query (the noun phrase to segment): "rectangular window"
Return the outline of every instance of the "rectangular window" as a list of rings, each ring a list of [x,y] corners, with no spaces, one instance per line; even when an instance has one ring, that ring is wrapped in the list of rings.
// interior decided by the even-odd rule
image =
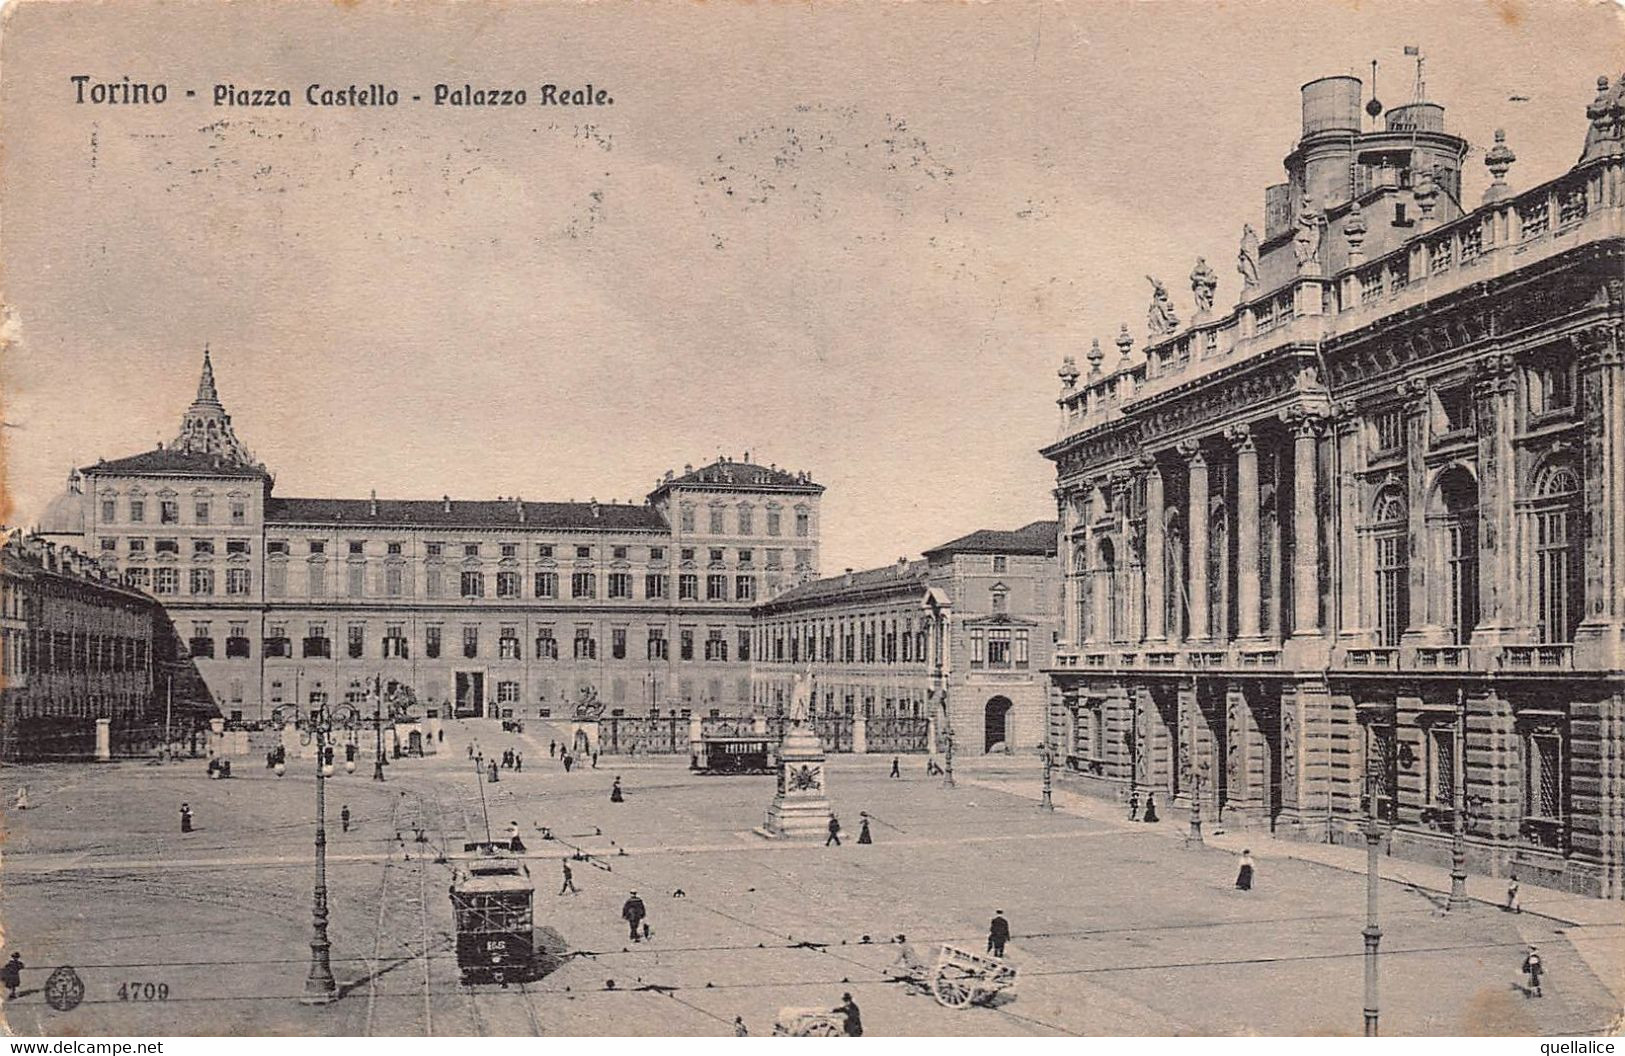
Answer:
[[[1455,800],[1456,728],[1452,726],[1434,726],[1428,732],[1429,764],[1429,801],[1434,807],[1453,809]]]
[[[742,602],[754,601],[756,596],[755,585],[755,577],[747,575],[738,575],[735,580],[735,599]]]
[[[508,680],[497,683],[497,702],[501,704],[516,704],[520,699],[520,684],[516,681]]]
[[[159,595],[173,595],[178,594],[179,586],[179,570],[172,567],[160,567],[154,571],[154,592]]]
[[[400,597],[404,592],[404,577],[405,571],[403,566],[397,563],[386,566],[385,573],[385,592],[388,597]]]
[[[709,511],[709,530],[711,534],[719,535],[724,533],[725,529],[723,508],[718,507],[712,507]]]
[[[992,558],[993,566],[994,573],[1003,573],[1007,571],[1007,557],[1001,555],[997,555]]]
[[[811,549],[807,549],[797,548],[795,552],[796,569],[801,571],[810,570],[812,567]]]
[[[312,539],[308,541],[308,552],[312,555],[320,555],[325,553],[325,540],[317,539]]]
[[[505,559],[517,559],[517,544],[509,543],[502,543],[500,546],[500,556]]]
[[[985,666],[987,661],[986,632],[984,628],[971,628],[969,633],[971,646],[970,664],[972,668],[979,668]]]
[[[479,656],[479,629],[477,625],[465,625],[462,630],[462,653],[465,658],[473,659]]]
[[[737,635],[738,660],[745,663],[751,659],[751,631],[742,628]]]
[[[1392,407],[1376,412],[1371,419],[1377,452],[1391,452],[1403,448],[1405,440],[1405,417],[1402,407]]]
[[[326,565],[322,561],[307,565],[308,585],[308,592],[311,597],[320,597],[325,595],[326,589]]]
[[[558,646],[551,626],[538,627],[535,645],[537,659],[558,660]]]
[[[425,569],[425,596],[431,598],[438,598],[443,596],[443,581],[441,568],[431,566]]]
[[[209,622],[193,622],[191,636],[188,641],[188,652],[190,656],[202,658],[213,658],[215,654],[215,646]]]
[[[511,571],[502,571],[497,573],[496,579],[497,597],[502,598],[518,598],[520,594],[520,573]]]
[[[664,547],[651,547],[649,550],[649,560],[653,562],[665,561]]]
[[[748,535],[753,534],[753,512],[751,508],[747,506],[741,506],[738,511],[738,533],[742,535]]]
[[[698,601],[698,575],[693,573],[679,574],[679,601]]]
[[[352,659],[359,659],[364,657],[364,647],[365,625],[358,623],[350,623],[347,628],[347,656]]]
[[[241,501],[232,501],[230,505],[230,519],[232,524],[237,525],[241,525],[246,523],[246,504]]]
[[[648,628],[647,650],[647,658],[651,660],[666,660],[668,656],[668,644],[663,628],[652,627]]]
[[[1437,397],[1440,415],[1440,429],[1442,433],[1451,434],[1470,430],[1473,426],[1473,414],[1474,404],[1471,387],[1464,385],[1448,389],[1438,390]]]
[[[645,576],[645,598],[652,600],[666,599],[668,592],[668,577],[662,574],[650,573]]]
[[[150,571],[146,568],[128,568],[124,575],[126,586],[143,591],[148,591],[150,580]]]
[[[596,597],[596,575],[591,572],[573,572],[572,577],[572,599],[592,599]]]
[[[694,658],[694,631],[690,629],[681,629],[680,634],[680,660],[691,662]]]
[[[767,511],[766,518],[766,529],[769,536],[777,536],[781,535],[781,515],[779,510],[775,508],[771,508]]]
[[[808,537],[810,534],[810,515],[809,511],[803,510],[797,510],[795,516],[796,536],[801,537]]]
[[[1014,666],[1018,668],[1027,668],[1030,663],[1030,631],[1023,629],[1019,629],[1014,632],[1013,643],[1013,658]]]
[[[591,629],[587,627],[578,627],[575,632],[574,645],[574,658],[579,659],[596,659],[596,642],[591,633]]]
[[[404,634],[404,626],[400,624],[388,624],[382,643],[382,652],[385,659],[405,659],[409,657],[408,641]]]
[[[1007,628],[992,628],[987,631],[986,660],[988,668],[1007,668],[1011,666],[1011,630]]]
[[[179,522],[178,501],[174,500],[160,500],[160,524],[175,524]]]
[[[112,499],[103,499],[100,504],[101,512],[101,520],[105,523],[113,523],[116,519],[116,500]]]
[[[1409,619],[1408,592],[1409,587],[1408,560],[1405,553],[1406,539],[1403,533],[1381,535],[1375,538],[1377,622],[1379,642],[1383,647],[1394,647],[1398,645]]]
[[[129,504],[130,512],[130,521],[134,523],[144,523],[145,505],[144,500],[132,499]]]
[[[226,555],[248,555],[250,552],[250,542],[245,539],[229,539],[226,543]]]
[[[463,546],[464,557],[478,557],[480,552],[480,545],[477,543],[465,543]]]
[[[425,543],[425,556],[431,558],[438,558],[443,556],[444,550],[444,546],[443,542],[434,541]]]
[[[680,529],[685,532],[691,532],[695,531],[695,514],[693,508],[688,506],[683,506],[680,511]]]
[[[346,565],[347,575],[347,588],[348,596],[355,598],[363,597],[365,593],[365,577],[366,565],[361,562],[351,562]]]
[[[1573,559],[1573,533],[1578,518],[1571,518],[1571,511],[1567,507],[1537,511],[1535,515],[1536,597],[1539,642],[1552,644],[1571,642],[1578,622],[1579,566]]]
[[[212,556],[216,553],[213,539],[201,538],[196,538],[192,540],[192,553],[194,557],[205,556]]]
[[[726,661],[728,657],[728,644],[721,629],[712,628],[708,633],[704,648],[705,659],[709,661]]]
[[[210,595],[214,593],[214,573],[212,569],[192,569],[190,575],[190,594],[195,595]]]
[[[306,658],[331,658],[330,640],[327,638],[325,624],[310,624],[307,628],[307,635],[302,643],[302,655]]]
[[[114,537],[105,537],[100,540],[100,550],[104,553],[115,553],[117,548],[117,539]]]
[[[430,625],[425,628],[425,657],[435,660],[441,656],[442,646],[442,627],[435,625]]]
[[[575,555],[577,559],[590,559],[592,556],[592,547],[585,545],[578,545],[575,549]]]
[[[723,574],[709,574],[707,578],[707,600],[712,601],[727,600],[727,576]]]
[[[1527,818],[1551,822],[1562,822],[1564,815],[1563,755],[1561,737],[1555,732],[1532,732],[1525,737],[1526,779],[1524,789],[1525,800],[1524,809]]]
[[[608,575],[608,596],[612,599],[631,599],[633,595],[632,590],[632,577],[630,573],[615,572]]]
[[[615,560],[628,560],[628,548],[625,546],[616,546],[612,548],[612,558]]]
[[[503,625],[500,629],[498,659],[509,660],[518,660],[522,659],[521,643],[517,633],[516,625]]]
[[[289,552],[288,540],[268,540],[266,546],[267,555],[281,555],[286,556]]]
[[[349,555],[358,556],[362,556],[365,552],[364,541],[358,540],[349,540],[347,543],[347,551]]]
[[[539,599],[555,599],[558,594],[558,576],[556,572],[535,572],[534,577],[534,596]]]
[[[155,541],[155,552],[159,554],[179,554],[179,544],[177,539],[170,539],[160,538]]]
[[[554,558],[554,548],[552,544],[537,544],[537,558],[545,560]]]
[[[244,568],[231,568],[226,571],[226,595],[246,595],[250,593],[251,583],[251,570]]]
[[[769,548],[766,552],[766,568],[770,570],[782,568],[783,549]]]
[[[210,511],[210,504],[205,501],[200,501],[195,503],[195,521],[199,524],[205,524],[209,523]]]
[[[465,598],[482,598],[484,594],[484,577],[482,572],[465,570],[461,574],[461,596]]]
[[[611,658],[618,660],[626,659],[626,649],[627,633],[624,628],[613,628],[611,632],[612,638]]]

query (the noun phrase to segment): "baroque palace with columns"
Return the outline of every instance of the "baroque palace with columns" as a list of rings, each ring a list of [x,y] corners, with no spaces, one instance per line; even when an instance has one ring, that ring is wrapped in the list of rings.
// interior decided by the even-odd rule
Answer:
[[[78,469],[41,519],[40,534],[92,554],[122,582],[157,599],[173,622],[180,650],[207,705],[227,719],[263,723],[279,709],[365,695],[375,678],[409,687],[420,702],[442,715],[565,715],[583,700],[602,705],[606,715],[743,714],[751,710],[751,606],[818,575],[820,486],[807,474],[730,458],[664,475],[642,503],[536,502],[513,497],[485,501],[295,498],[274,495],[272,476],[237,438],[217,391],[207,352],[195,400],[183,415],[180,435],[167,447]]]
[[[1205,822],[1315,841],[1356,840],[1369,813],[1385,825],[1390,853],[1447,864],[1459,839],[1470,868],[1613,898],[1625,897],[1625,84],[1604,81],[1575,134],[1580,160],[1559,178],[1519,191],[1507,182],[1515,157],[1501,133],[1482,159],[1494,179],[1479,204],[1460,201],[1467,142],[1446,130],[1443,107],[1420,98],[1366,121],[1359,79],[1331,76],[1302,87],[1302,136],[1285,161],[1287,182],[1267,190],[1262,234],[1245,227],[1236,264],[1244,287],[1234,309],[1215,309],[1216,271],[1200,259],[1191,276],[1195,315],[1185,323],[1163,284],[1155,282],[1143,356],[1124,326],[1112,364],[1096,342],[1085,368],[1063,365],[1060,437],[1042,452],[1056,463],[1063,615],[1051,675],[1050,738],[1063,774],[1099,794],[1155,796],[1165,818],[1179,818],[1198,796]]]

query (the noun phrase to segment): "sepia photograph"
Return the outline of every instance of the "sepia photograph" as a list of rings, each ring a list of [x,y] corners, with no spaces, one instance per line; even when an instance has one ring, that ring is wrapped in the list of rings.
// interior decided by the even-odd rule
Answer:
[[[149,1047],[9,1051],[163,1053],[159,1039],[361,1039],[585,1037],[1083,1038],[1121,1039],[1459,1038],[1613,1038],[1625,1018],[1625,7],[1577,0],[1046,0],[817,3],[307,0],[10,0],[0,12],[0,1030],[17,1039],[125,1038]]]

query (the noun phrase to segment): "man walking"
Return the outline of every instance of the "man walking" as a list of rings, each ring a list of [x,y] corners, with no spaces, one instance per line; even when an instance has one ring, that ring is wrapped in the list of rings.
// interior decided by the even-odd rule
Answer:
[[[1538,998],[1543,996],[1541,986],[1541,979],[1543,972],[1543,965],[1536,946],[1530,945],[1525,959],[1522,966],[1527,978],[1526,996]]]
[[[899,758],[894,755],[891,765],[889,777],[893,779],[900,779],[900,773]]]
[[[573,894],[578,894],[579,892],[573,882],[573,874],[568,859],[562,860],[563,882],[560,890],[558,894],[561,896],[567,892]]]
[[[1002,958],[1010,935],[1009,925],[1008,921],[1003,915],[1002,909],[998,909],[990,924],[990,928],[987,941],[987,951],[996,957]]]
[[[860,1010],[849,992],[842,994],[842,1004],[831,1011],[844,1015],[843,1029],[846,1035],[852,1037],[861,1037],[863,1033]]]
[[[9,961],[0,967],[0,984],[6,987],[8,1000],[15,999],[21,982],[20,973],[25,966],[17,952],[13,952]]]
[[[555,740],[550,740],[549,745],[549,754],[550,758],[554,758],[556,756],[557,744]]]
[[[344,804],[341,809],[340,819],[342,832],[348,833],[350,830],[352,814],[347,804]]]
[[[640,927],[646,915],[645,905],[634,889],[623,906],[622,916],[629,926],[629,936],[632,942],[641,941]]]
[[[189,833],[193,831],[193,813],[188,803],[183,802],[180,807],[180,829],[182,833]]]
[[[838,818],[832,815],[828,824],[828,836],[826,840],[826,847],[832,845],[841,846],[840,834],[841,828]]]
[[[519,751],[515,751],[514,756],[514,770],[517,772],[522,772],[523,760],[522,755]]]

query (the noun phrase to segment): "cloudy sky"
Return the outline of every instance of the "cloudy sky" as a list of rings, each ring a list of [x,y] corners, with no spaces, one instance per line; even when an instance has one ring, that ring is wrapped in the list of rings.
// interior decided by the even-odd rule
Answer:
[[[1446,106],[1448,126],[1473,142],[1465,197],[1475,203],[1487,181],[1481,152],[1499,126],[1520,158],[1509,179],[1520,188],[1560,173],[1578,157],[1597,74],[1614,74],[1625,36],[1612,6],[1580,3],[1202,3],[624,4],[132,3],[13,3],[0,40],[0,256],[10,341],[3,367],[8,521],[30,524],[75,465],[147,450],[176,433],[207,342],[239,434],[276,475],[278,494],[639,499],[665,470],[727,454],[809,471],[825,485],[825,570],[885,562],[982,526],[1012,527],[1053,514],[1053,467],[1035,452],[1054,437],[1058,362],[1128,323],[1143,344],[1148,273],[1163,279],[1189,314],[1188,272],[1201,254],[1220,272],[1220,304],[1235,300],[1234,247],[1297,136],[1301,83],[1381,62],[1378,93],[1390,105],[1410,100],[1414,71],[1401,48],[1423,48],[1428,96]],[[484,86],[595,85],[615,101],[596,108],[457,109],[427,105],[435,83]],[[76,105],[72,75],[167,83],[163,107]],[[325,110],[299,104],[309,83],[392,85],[403,105],[383,110]],[[215,83],[291,88],[289,110],[214,107]]]

